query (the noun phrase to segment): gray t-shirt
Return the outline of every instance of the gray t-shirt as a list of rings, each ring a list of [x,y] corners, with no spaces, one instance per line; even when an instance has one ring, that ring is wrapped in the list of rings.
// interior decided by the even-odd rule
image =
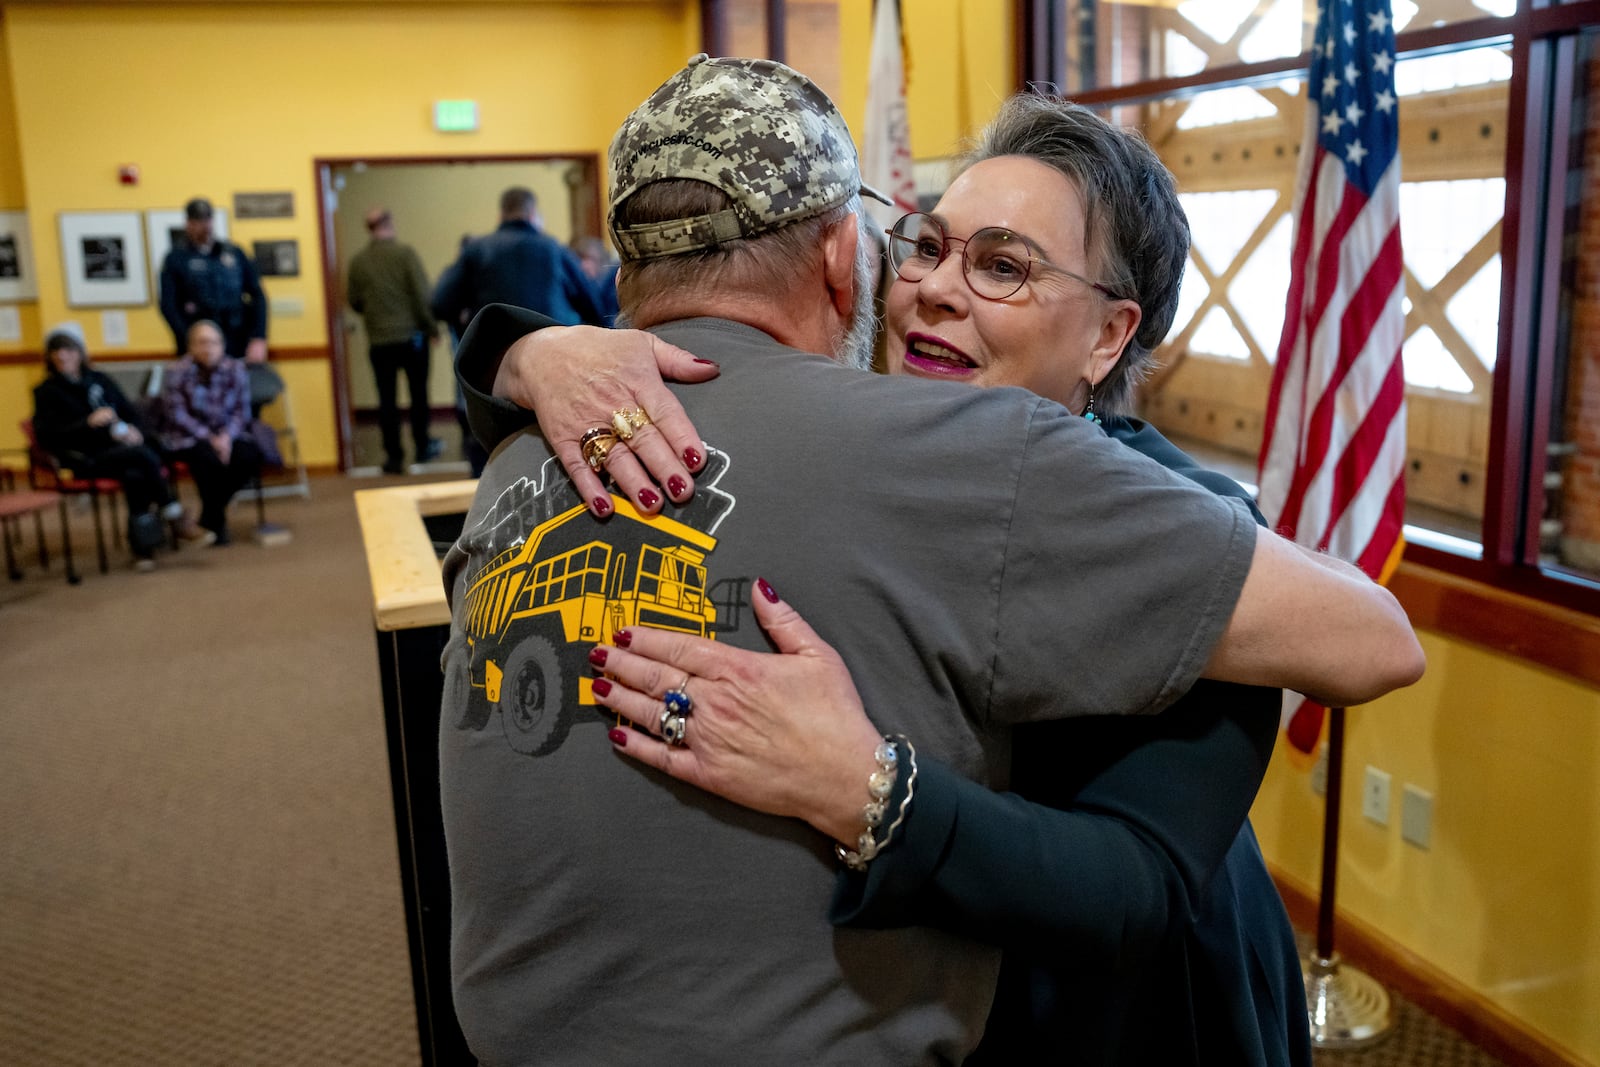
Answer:
[[[444,574],[453,609],[441,730],[441,772],[453,909],[452,962],[457,1012],[471,1047],[486,1064],[903,1064],[960,1062],[979,1038],[998,972],[998,950],[928,928],[834,929],[825,918],[837,867],[830,842],[800,822],[757,814],[665,778],[612,752],[605,733],[617,720],[593,703],[586,652],[622,626],[658,624],[766,651],[747,599],[750,580],[764,576],[844,657],[876,723],[978,780],[1003,787],[1008,723],[1084,714],[1155,712],[1191,687],[1226,625],[1249,566],[1256,529],[1247,511],[1111,441],[1086,421],[1022,390],[981,390],[854,372],[735,323],[701,318],[660,327],[661,337],[722,364],[717,380],[678,391],[712,457],[691,504],[647,523],[623,501],[608,521],[590,518],[546,444],[532,431],[510,439],[493,455]]]

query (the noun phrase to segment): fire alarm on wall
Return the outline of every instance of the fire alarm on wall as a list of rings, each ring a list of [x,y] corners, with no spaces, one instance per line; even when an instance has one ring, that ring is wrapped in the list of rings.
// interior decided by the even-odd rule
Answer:
[[[137,165],[129,164],[125,164],[118,167],[118,179],[121,185],[137,185],[139,180],[139,169]]]

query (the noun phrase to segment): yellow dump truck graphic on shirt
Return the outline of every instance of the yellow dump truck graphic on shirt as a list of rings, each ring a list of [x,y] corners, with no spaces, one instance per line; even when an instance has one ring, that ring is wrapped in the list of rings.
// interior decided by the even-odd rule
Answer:
[[[614,515],[604,523],[595,522],[573,493],[566,508],[541,522],[470,575],[459,616],[471,650],[470,682],[485,704],[472,725],[485,726],[493,710],[500,710],[506,739],[516,751],[535,756],[547,754],[562,745],[582,706],[595,704],[587,655],[593,644],[609,643],[618,630],[642,625],[715,639],[719,609],[709,594],[707,560],[718,542],[713,535],[665,515],[645,516],[624,499],[614,498]],[[518,484],[502,495],[512,511],[525,512],[530,501],[517,499]],[[725,583],[737,612],[738,582]],[[523,492],[538,493],[530,482]]]

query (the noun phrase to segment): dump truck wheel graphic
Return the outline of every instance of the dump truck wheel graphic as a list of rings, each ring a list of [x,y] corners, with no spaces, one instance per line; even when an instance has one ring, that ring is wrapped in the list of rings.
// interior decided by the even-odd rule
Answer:
[[[563,687],[560,667],[554,646],[545,638],[531,634],[519,644],[507,662],[501,686],[499,704],[505,736],[513,749],[526,755],[541,756],[554,751],[563,742],[573,722],[574,709],[564,706],[562,701]]]

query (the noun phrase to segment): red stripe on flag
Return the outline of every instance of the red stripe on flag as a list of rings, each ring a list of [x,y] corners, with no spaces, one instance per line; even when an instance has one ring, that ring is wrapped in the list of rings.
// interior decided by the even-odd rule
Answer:
[[[1286,738],[1293,747],[1303,753],[1309,754],[1315,751],[1321,732],[1325,710],[1324,706],[1307,699],[1293,713],[1285,730]]]
[[[1318,386],[1308,380],[1304,384],[1307,402],[1311,409],[1297,463],[1281,512],[1276,521],[1277,529],[1298,530],[1306,490],[1322,466],[1328,453],[1333,400],[1354,357],[1347,347],[1347,331],[1342,313],[1337,361],[1329,379],[1320,385],[1321,392],[1313,398],[1310,391]],[[1318,257],[1317,298],[1302,327],[1306,334],[1305,347],[1309,348],[1338,293],[1350,291],[1350,280],[1341,276],[1339,260],[1343,243],[1367,201],[1357,192],[1347,186]],[[1308,358],[1305,362],[1309,368],[1314,363]],[[1306,420],[1304,405],[1301,417]]]
[[[1404,467],[1397,475],[1387,499],[1383,513],[1365,550],[1356,562],[1364,572],[1379,578],[1384,577],[1382,572],[1389,555],[1402,536],[1405,501]]]
[[[1327,550],[1332,533],[1344,519],[1344,513],[1357,496],[1380,457],[1394,419],[1403,417],[1404,387],[1403,368],[1397,352],[1391,358],[1388,372],[1372,405],[1348,444],[1335,472],[1335,500],[1341,504],[1330,517],[1327,531],[1323,532],[1318,539],[1318,549]],[[1364,556],[1368,545],[1350,546],[1357,557]],[[1382,471],[1378,476],[1387,477]]]

